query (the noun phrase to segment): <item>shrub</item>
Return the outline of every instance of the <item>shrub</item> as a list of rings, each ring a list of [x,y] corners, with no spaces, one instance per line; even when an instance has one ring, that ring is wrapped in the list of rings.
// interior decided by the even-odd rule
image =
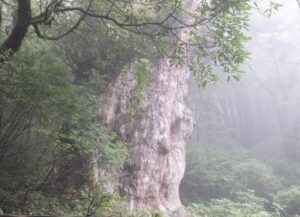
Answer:
[[[241,162],[235,168],[235,181],[237,189],[240,189],[245,190],[250,189],[255,191],[257,195],[264,196],[266,196],[273,192],[277,189],[279,188],[279,183],[278,178],[273,175],[271,167],[269,167],[261,161],[253,159],[248,159],[247,161]]]
[[[191,204],[188,209],[194,216],[213,217],[278,217],[280,216],[278,212],[270,212],[264,209],[264,199],[256,197],[253,191],[249,191],[247,192],[242,192],[238,193],[235,201],[227,199],[213,199],[209,202],[205,204]]]
[[[275,201],[280,204],[283,208],[285,213],[292,216],[296,215],[300,215],[300,186],[296,186],[289,188],[289,189],[278,192],[275,196]]]
[[[191,147],[187,153],[187,162],[186,173],[181,185],[181,194],[184,202],[197,202],[203,200],[208,200],[214,198],[230,198],[235,192],[244,191],[248,189],[254,190],[258,196],[267,197],[278,189],[280,185],[278,178],[274,176],[271,167],[258,160],[250,159],[245,149],[233,146],[225,148],[221,147],[208,147]]]

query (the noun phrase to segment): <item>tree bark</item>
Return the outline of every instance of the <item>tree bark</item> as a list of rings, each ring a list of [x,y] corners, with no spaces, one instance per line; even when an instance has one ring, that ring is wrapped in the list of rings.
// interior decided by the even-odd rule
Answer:
[[[31,19],[31,0],[17,0],[18,3],[16,17],[16,22],[11,32],[3,43],[0,47],[0,55],[6,55],[17,52],[19,50],[26,35],[28,30],[29,22]],[[1,59],[3,58],[2,56]]]
[[[192,132],[193,124],[190,110],[185,103],[185,98],[187,94],[187,87],[189,75],[189,70],[185,68],[176,68],[169,65],[168,61],[160,60],[151,71],[149,82],[146,89],[143,94],[145,98],[139,103],[133,105],[135,98],[134,94],[138,85],[134,75],[130,73],[121,75],[117,80],[110,85],[108,96],[110,102],[107,109],[102,110],[102,121],[112,128],[128,145],[129,155],[124,164],[124,167],[119,174],[119,180],[121,184],[121,194],[127,198],[130,206],[133,210],[140,211],[144,209],[153,211],[157,210],[167,214],[180,210],[182,205],[179,196],[179,185],[184,173],[185,167],[185,145]]]

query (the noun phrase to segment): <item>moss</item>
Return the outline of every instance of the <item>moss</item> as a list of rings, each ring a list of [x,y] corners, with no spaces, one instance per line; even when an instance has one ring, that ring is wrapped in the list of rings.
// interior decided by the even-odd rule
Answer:
[[[149,83],[150,77],[151,68],[151,64],[148,59],[147,59],[142,58],[137,61],[136,66],[133,72],[137,81],[136,94],[138,98],[143,98],[144,96],[145,91]]]
[[[145,102],[146,98],[145,96],[146,90],[149,84],[150,78],[151,68],[152,66],[149,60],[144,58],[140,58],[135,64],[135,66],[133,70],[133,73],[137,82],[137,84],[134,90],[133,91],[131,96],[127,103],[128,114],[130,114],[132,118],[136,113],[137,115],[137,108],[139,108],[141,104],[141,103]]]

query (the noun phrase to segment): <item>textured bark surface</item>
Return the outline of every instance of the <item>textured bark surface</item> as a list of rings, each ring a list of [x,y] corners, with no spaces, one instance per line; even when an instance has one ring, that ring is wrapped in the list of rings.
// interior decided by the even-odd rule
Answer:
[[[30,21],[31,17],[31,0],[19,0],[17,1],[18,5],[16,15],[16,23],[13,28],[11,32],[7,38],[0,47],[0,54],[2,55],[6,53],[4,52],[10,51],[14,53],[15,52],[19,50],[28,30],[28,22]]]
[[[184,68],[178,69],[169,65],[169,62],[160,60],[152,70],[150,75],[150,79],[144,92],[144,98],[140,103],[136,104],[135,93],[138,85],[134,75],[131,72],[122,74],[109,87],[108,99],[110,100],[108,106],[101,114],[103,122],[107,125],[112,127],[128,145],[129,155],[124,164],[124,167],[119,177],[122,186],[121,193],[126,196],[132,209],[139,210],[143,209],[158,210],[169,213],[179,209],[182,205],[179,196],[179,184],[184,174],[185,166],[185,145],[192,132],[192,122],[191,113],[185,102],[185,98],[187,94],[187,84],[190,73],[188,69]]]

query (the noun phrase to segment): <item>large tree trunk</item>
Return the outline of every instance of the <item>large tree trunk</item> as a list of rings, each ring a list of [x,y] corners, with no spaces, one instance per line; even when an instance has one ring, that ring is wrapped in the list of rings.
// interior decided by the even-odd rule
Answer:
[[[107,108],[102,111],[101,115],[103,123],[115,130],[126,143],[129,150],[129,155],[125,161],[123,169],[118,178],[121,184],[121,193],[128,199],[131,209],[138,211],[145,209],[153,211],[157,210],[167,214],[178,213],[174,216],[183,217],[189,216],[182,207],[179,195],[179,186],[185,170],[185,146],[187,141],[191,135],[193,127],[192,115],[190,110],[186,105],[185,100],[188,90],[188,81],[190,74],[188,67],[177,68],[169,63],[171,61],[162,59],[155,62],[150,74],[150,78],[147,87],[144,91],[144,100],[139,100],[135,99],[136,93],[140,88],[134,73],[123,73],[108,87],[108,96],[109,102]],[[186,7],[193,11],[196,9],[199,2],[194,0],[186,1]],[[186,31],[182,31],[181,36],[182,40],[188,40],[189,35]]]
[[[128,145],[129,154],[119,179],[122,185],[122,194],[126,196],[132,209],[137,210],[147,209],[154,210],[158,210],[166,213],[170,213],[181,208],[182,205],[179,196],[179,185],[184,174],[185,166],[185,144],[192,131],[192,122],[191,113],[185,102],[185,98],[187,94],[187,84],[190,73],[188,69],[184,68],[178,69],[169,65],[168,61],[160,60],[152,70],[148,86],[145,91],[143,100],[136,104],[135,93],[138,85],[134,75],[130,72],[126,74],[121,74],[115,82],[110,85],[108,97],[110,101],[106,110],[102,111],[102,117],[105,123],[113,128]]]
[[[24,39],[27,33],[30,19],[31,19],[31,0],[18,0],[18,6],[16,16],[16,22],[11,32],[7,38],[0,47],[0,55],[5,55],[7,51],[8,52],[12,52],[13,53],[19,50]],[[3,59],[3,57],[0,58],[1,59]]]

